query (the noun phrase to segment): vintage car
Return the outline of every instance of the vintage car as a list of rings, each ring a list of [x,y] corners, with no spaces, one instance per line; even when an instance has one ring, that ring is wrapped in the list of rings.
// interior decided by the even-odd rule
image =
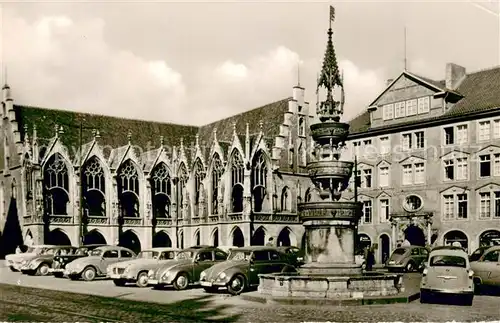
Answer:
[[[295,246],[281,246],[277,249],[281,252],[285,254],[289,257],[292,264],[296,267],[302,266],[304,263],[304,250],[299,248]]]
[[[420,299],[421,303],[427,303],[432,301],[434,297],[439,295],[441,300],[445,296],[457,296],[464,305],[472,305],[474,294],[474,288],[473,279],[474,271],[471,269],[467,253],[465,250],[459,247],[444,247],[442,248],[436,248],[431,251],[428,259],[423,270],[420,288]]]
[[[396,271],[402,271],[411,272],[416,270],[423,269],[422,264],[426,262],[428,258],[429,252],[427,248],[420,246],[416,246],[406,246],[395,249],[391,256],[386,263],[386,267],[389,272]]]
[[[97,248],[106,245],[98,244],[94,244],[92,245],[85,245],[80,247],[76,250],[72,254],[60,255],[55,256],[53,261],[52,266],[49,270],[55,277],[60,278],[64,277],[64,270],[67,264],[71,262],[76,259],[80,258],[87,257],[91,251]]]
[[[229,293],[236,296],[248,288],[259,285],[259,274],[277,273],[284,272],[297,272],[291,261],[290,257],[279,251],[278,247],[252,246],[232,249],[230,253],[227,261],[215,265],[207,269],[200,274],[200,285],[208,292],[214,292],[221,287],[227,287]]]
[[[24,261],[27,261],[34,257],[38,256],[45,250],[52,247],[55,247],[55,245],[33,245],[29,246],[26,252],[18,254],[10,254],[5,256],[5,261],[6,259],[7,264],[12,271],[19,271],[22,266]]]
[[[497,246],[493,246],[487,249],[481,257],[476,261],[471,261],[471,267],[474,272],[474,282],[477,287],[485,286],[496,287],[500,287],[500,261],[499,257],[500,253],[500,247],[498,244]]]
[[[107,267],[112,264],[122,261],[130,260],[136,256],[134,252],[130,249],[118,246],[103,246],[92,250],[89,256],[77,259],[69,263],[64,270],[64,275],[73,280],[76,280],[82,278],[86,281],[91,281],[100,276],[106,276],[107,272]]]
[[[23,274],[44,276],[48,275],[54,259],[57,256],[62,255],[71,254],[78,248],[71,246],[58,246],[56,247],[48,248],[41,254],[37,256],[32,258],[28,261],[21,267],[21,271]]]
[[[180,249],[166,248],[152,248],[140,252],[136,258],[108,266],[107,271],[107,276],[112,279],[115,285],[119,286],[123,286],[127,283],[134,283],[139,287],[146,287],[148,284],[148,274],[149,270],[156,268],[166,261],[174,259]]]
[[[228,254],[220,249],[215,247],[207,246],[197,246],[181,250],[177,255],[176,259],[167,261],[159,267],[148,272],[148,283],[154,286],[154,288],[160,288],[164,286],[171,285],[177,290],[185,290],[190,284],[194,284],[199,282],[200,273],[204,270],[227,259]]]
[[[478,261],[485,252],[487,250],[492,246],[482,246],[478,248],[474,251],[474,252],[470,254],[469,259],[470,262],[477,261]]]

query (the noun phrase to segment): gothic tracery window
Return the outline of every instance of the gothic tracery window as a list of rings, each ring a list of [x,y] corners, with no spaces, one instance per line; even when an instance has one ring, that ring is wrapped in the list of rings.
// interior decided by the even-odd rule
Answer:
[[[83,167],[82,179],[83,191],[83,208],[86,215],[93,216],[106,216],[105,182],[105,175],[100,162],[96,157],[92,157],[87,161]]]
[[[286,212],[291,212],[291,200],[290,191],[288,187],[284,187],[282,191],[281,200],[281,211]]]
[[[187,205],[186,203],[188,203],[187,196],[187,187],[188,175],[186,167],[184,163],[181,163],[178,173],[178,188],[179,204],[181,209],[183,209],[188,206]],[[179,217],[180,218],[182,218],[182,211]]]
[[[151,184],[152,192],[154,216],[156,218],[171,218],[171,191],[172,191],[170,174],[167,167],[165,163],[159,163],[154,169],[152,173],[151,179],[152,185]]]
[[[218,154],[217,154],[213,156],[212,167],[212,214],[218,214],[219,190],[221,182],[221,180],[224,170],[223,165],[220,158]]]
[[[137,169],[131,160],[126,160],[120,167],[118,171],[117,181],[118,187],[118,195],[120,203],[121,209],[121,217],[139,217],[140,214],[139,209],[139,179]]]
[[[195,163],[194,170],[194,179],[195,179],[194,183],[195,187],[194,186],[195,192],[195,216],[199,216],[201,214],[198,214],[200,204],[203,203],[205,196],[204,198],[204,193],[202,181],[204,180],[205,176],[205,172],[202,164],[201,162],[198,158]]]
[[[256,212],[262,212],[264,200],[266,195],[267,179],[267,167],[265,159],[262,151],[259,151],[255,157],[253,162],[252,169],[252,184],[253,206],[253,210]]]
[[[65,162],[62,156],[58,154],[52,155],[44,167],[45,212],[49,215],[68,215],[67,207],[69,202],[69,183],[68,170]]]
[[[24,169],[25,187],[25,195],[27,200],[31,200],[33,196],[33,169],[31,163],[27,162],[25,165]]]
[[[231,160],[231,177],[232,195],[231,193],[232,199],[232,212],[243,212],[243,193],[244,171],[244,165],[243,158],[237,150],[233,153]]]

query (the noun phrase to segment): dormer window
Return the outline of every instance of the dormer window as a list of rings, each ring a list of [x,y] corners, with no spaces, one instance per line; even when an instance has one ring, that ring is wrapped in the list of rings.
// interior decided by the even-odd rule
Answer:
[[[417,114],[417,100],[415,99],[411,100],[406,101],[406,115],[408,116],[412,116]]]
[[[383,106],[383,120],[390,120],[394,118],[394,104],[388,104]]]
[[[430,110],[430,98],[428,97],[418,98],[418,114],[428,113]]]
[[[405,106],[405,102],[399,102],[394,104],[395,114],[395,118],[400,118],[405,117],[406,108]]]

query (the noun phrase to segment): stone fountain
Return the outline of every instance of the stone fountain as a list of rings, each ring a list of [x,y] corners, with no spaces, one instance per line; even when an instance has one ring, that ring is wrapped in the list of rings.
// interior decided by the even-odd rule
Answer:
[[[317,110],[318,120],[310,128],[315,145],[313,152],[314,160],[308,163],[307,168],[311,179],[318,191],[317,197],[298,205],[299,216],[305,228],[305,265],[301,267],[297,273],[285,273],[260,275],[259,293],[279,297],[329,298],[342,299],[395,295],[403,291],[401,275],[372,272],[362,273],[361,265],[355,263],[354,249],[357,232],[357,226],[361,212],[361,204],[356,201],[342,200],[342,192],[347,188],[354,166],[354,162],[340,160],[340,154],[349,133],[349,124],[339,121],[343,113],[344,101],[343,80],[338,68],[332,40],[332,30],[330,21],[327,46],[322,69],[317,86]],[[342,96],[338,102],[334,98],[334,90]],[[331,18],[333,18],[333,8],[331,8]],[[323,100],[319,95],[323,91]]]

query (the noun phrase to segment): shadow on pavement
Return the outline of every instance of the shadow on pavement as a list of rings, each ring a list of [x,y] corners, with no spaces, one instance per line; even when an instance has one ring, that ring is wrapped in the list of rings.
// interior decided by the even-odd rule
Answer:
[[[500,287],[496,286],[488,286],[482,285],[480,286],[476,286],[475,289],[475,295],[492,296],[500,296]]]

